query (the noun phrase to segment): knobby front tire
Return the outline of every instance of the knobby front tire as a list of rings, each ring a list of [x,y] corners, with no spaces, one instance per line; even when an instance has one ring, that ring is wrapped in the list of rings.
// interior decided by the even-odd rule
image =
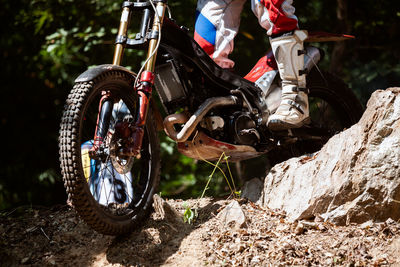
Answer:
[[[120,157],[114,152],[120,141],[114,136],[116,123],[122,121],[135,121],[137,97],[133,89],[134,77],[120,71],[111,71],[96,78],[92,81],[76,83],[67,99],[60,127],[59,144],[60,160],[64,184],[70,201],[82,219],[91,227],[101,233],[109,235],[119,235],[131,231],[148,217],[151,210],[152,198],[157,189],[159,183],[160,161],[160,150],[158,137],[151,111],[149,113],[147,119],[140,158],[128,157]],[[99,160],[90,158],[88,152],[93,145],[93,140],[96,127],[100,101],[103,91],[111,92],[114,104],[106,137],[104,141],[103,156]]]

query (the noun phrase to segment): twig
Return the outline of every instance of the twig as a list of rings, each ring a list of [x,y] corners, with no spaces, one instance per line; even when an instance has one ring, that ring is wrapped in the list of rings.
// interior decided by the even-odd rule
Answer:
[[[222,153],[216,165],[212,164],[214,163],[209,162],[204,159],[203,160],[208,163],[212,165],[213,167],[214,165],[214,168],[212,172],[209,176],[209,178],[205,187],[200,198],[203,198],[206,190],[208,189],[208,186],[211,180],[211,179],[217,168],[219,163],[221,160],[223,156],[223,155]]]
[[[198,154],[200,158],[205,162],[213,166],[215,166],[214,167],[213,171],[209,177],[211,178],[217,169],[221,172],[225,179],[231,192],[231,194],[234,194],[235,196],[235,191],[233,190],[225,173],[221,168],[221,167],[218,166],[224,155],[226,158],[226,155],[223,151],[219,159],[216,164],[214,164],[211,162],[203,158]],[[198,153],[197,150],[195,151]],[[233,179],[232,176],[231,179]],[[229,167],[228,168],[229,170]],[[229,171],[230,173],[230,170]]]
[[[234,181],[233,176],[230,169],[228,161],[228,156],[226,156],[224,152],[223,153],[225,156],[225,160],[229,173],[233,187],[235,193],[235,195],[237,191],[236,188]]]
[[[46,233],[44,231],[42,227],[40,227],[40,229],[47,239],[50,241],[50,239]]]

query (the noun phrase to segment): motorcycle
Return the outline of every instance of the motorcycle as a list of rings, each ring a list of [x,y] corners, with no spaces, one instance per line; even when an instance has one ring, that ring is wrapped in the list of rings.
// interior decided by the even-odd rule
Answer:
[[[339,79],[327,72],[321,71],[317,65],[323,55],[323,50],[310,45],[305,48],[305,68],[302,72],[307,78],[311,122],[300,128],[281,131],[271,131],[266,125],[268,117],[276,111],[281,99],[281,81],[272,52],[268,52],[244,78],[229,70],[220,68],[191,37],[187,28],[178,25],[170,16],[167,0],[137,0],[123,2],[121,20],[116,40],[113,63],[90,68],[78,77],[67,99],[60,127],[59,150],[63,179],[70,202],[84,221],[99,233],[117,235],[131,231],[148,217],[151,210],[152,198],[158,186],[160,173],[160,149],[158,132],[163,129],[167,135],[176,142],[179,152],[191,158],[210,161],[218,159],[223,153],[228,156],[230,161],[239,161],[267,154],[278,160],[282,154],[288,157],[317,151],[336,133],[356,123],[361,116],[363,108],[350,89]],[[137,74],[121,65],[124,49],[147,49],[146,60]],[[351,36],[319,33],[309,34],[308,42],[346,40]],[[128,32],[132,14],[141,14],[139,32],[129,39]]]

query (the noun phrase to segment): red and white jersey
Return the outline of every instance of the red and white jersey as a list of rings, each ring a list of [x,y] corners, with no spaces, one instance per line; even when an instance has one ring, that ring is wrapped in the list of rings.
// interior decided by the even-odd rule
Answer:
[[[224,68],[233,68],[234,62],[227,57],[233,51],[234,43],[233,41],[238,31],[240,23],[240,14],[246,0],[198,0],[197,6],[195,30],[195,39],[200,45],[214,60],[217,64]],[[294,30],[298,28],[298,22],[297,18],[294,14],[295,10],[293,6],[293,0],[251,0],[251,5],[253,13],[257,16],[260,25],[267,30],[267,34],[271,36],[277,35]]]

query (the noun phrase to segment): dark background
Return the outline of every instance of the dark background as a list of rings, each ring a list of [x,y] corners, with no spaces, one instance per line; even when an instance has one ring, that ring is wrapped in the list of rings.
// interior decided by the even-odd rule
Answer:
[[[22,0],[10,1],[0,0],[1,32],[0,50],[2,59],[0,67],[1,82],[0,113],[2,152],[0,170],[0,210],[10,209],[19,205],[51,205],[65,202],[66,198],[59,169],[57,140],[59,124],[64,102],[75,78],[89,66],[112,62],[113,42],[119,22],[121,1],[101,0],[78,1],[74,0]],[[311,31],[323,31],[356,35],[355,40],[338,43],[317,43],[327,51],[322,67],[330,70],[344,79],[357,95],[364,105],[374,90],[400,85],[400,2],[364,0],[353,1],[337,0],[296,0],[294,4],[301,28]],[[163,161],[161,190],[164,196],[177,197],[198,197],[213,167],[206,164],[199,164],[175,152],[173,143],[163,137],[162,142]],[[232,56],[236,63],[236,71],[244,76],[269,47],[268,39],[250,9],[250,0],[244,9],[240,31],[236,39],[235,50]],[[179,24],[187,26],[193,31],[196,0],[169,0],[172,14]],[[138,69],[143,52],[127,52],[123,65]],[[221,175],[214,177],[208,194],[223,194],[226,187]]]

